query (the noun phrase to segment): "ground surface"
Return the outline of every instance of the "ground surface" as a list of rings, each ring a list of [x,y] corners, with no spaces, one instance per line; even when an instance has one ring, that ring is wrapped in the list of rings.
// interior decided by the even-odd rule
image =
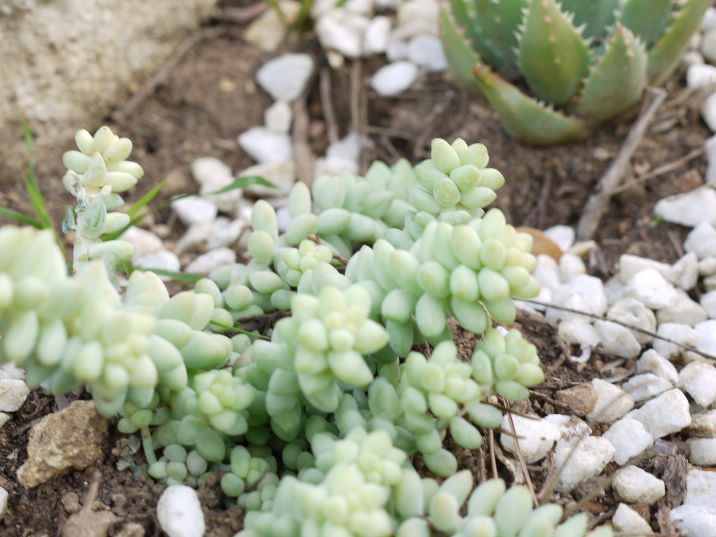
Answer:
[[[633,117],[608,125],[585,143],[547,149],[525,148],[505,135],[486,103],[471,100],[441,74],[424,77],[410,91],[391,99],[378,98],[368,87],[369,76],[382,63],[377,60],[346,64],[341,70],[331,70],[313,37],[291,37],[282,49],[313,53],[319,67],[304,104],[310,123],[299,135],[319,157],[335,133],[341,137],[354,128],[368,135],[371,143],[363,163],[379,158],[393,163],[400,155],[416,161],[426,157],[433,136],[486,143],[491,156],[491,165],[501,170],[509,182],[499,193],[498,203],[513,224],[543,228],[557,224],[575,224],[593,187],[620,148]],[[140,161],[147,172],[135,197],[166,176],[171,177],[164,196],[196,190],[188,166],[199,156],[217,156],[237,171],[253,163],[236,145],[237,134],[262,122],[264,109],[272,102],[253,82],[256,69],[274,54],[261,53],[241,40],[242,25],[215,22],[147,98],[127,109],[130,96],[120,103],[108,124],[135,142],[134,159]],[[15,473],[24,460],[29,429],[36,419],[57,409],[55,399],[34,393],[0,432],[0,484],[10,492],[9,512],[0,523],[0,534],[9,537],[53,537],[60,534],[67,516],[68,493],[83,498],[98,468],[100,475],[98,499],[120,519],[109,531],[113,537],[128,520],[142,524],[148,537],[161,534],[153,512],[162,487],[116,469],[119,436],[115,434],[107,444],[104,464],[84,471],[72,473],[28,491],[16,484]],[[700,154],[688,162],[625,191],[612,202],[595,238],[600,247],[590,258],[589,270],[600,277],[612,273],[619,255],[626,252],[671,262],[679,258],[685,228],[663,223],[652,227],[654,202],[667,195],[688,191],[701,183],[706,159]],[[701,147],[708,134],[698,115],[699,96],[687,93],[677,75],[667,85],[669,95],[633,159],[630,181],[678,160]],[[570,412],[554,404],[552,391],[595,377],[614,377],[633,369],[633,364],[607,356],[595,356],[583,370],[566,360],[567,346],[555,336],[555,328],[526,316],[519,324],[540,350],[548,378],[532,402],[514,406],[523,412],[531,408],[539,413]],[[240,509],[223,504],[215,486],[201,492],[207,518],[208,536],[229,536],[239,529]],[[59,219],[69,199],[60,188],[61,166],[49,165],[40,178],[54,216]],[[475,454],[461,453],[460,460],[478,474],[489,475],[491,466],[489,443]],[[673,501],[679,477],[680,456],[664,454],[666,470],[656,470],[657,477],[674,474],[672,491],[664,502]],[[16,187],[0,194],[0,205],[28,209],[20,183]],[[586,505],[595,514],[610,515],[617,503],[609,492]],[[498,470],[512,481],[521,475],[496,442]],[[550,465],[529,467],[536,490],[541,490],[549,472]],[[555,500],[567,505],[595,486],[589,484],[569,496],[551,496]],[[330,100],[320,98],[321,77],[330,91]],[[176,238],[184,230],[173,219],[170,238]],[[326,122],[327,112],[330,107],[336,120]],[[672,446],[661,446],[666,454]]]

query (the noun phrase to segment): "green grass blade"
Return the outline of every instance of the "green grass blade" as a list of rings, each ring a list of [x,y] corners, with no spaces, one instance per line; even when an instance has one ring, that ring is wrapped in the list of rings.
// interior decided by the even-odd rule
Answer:
[[[258,338],[268,340],[272,339],[266,336],[238,328],[234,327],[212,320],[208,323],[224,330],[224,332],[233,332],[247,335],[254,338]]]
[[[27,225],[34,227],[38,229],[44,229],[43,224],[37,220],[17,211],[4,207],[0,207],[0,215],[8,217],[22,224]]]
[[[213,195],[225,193],[234,190],[254,185],[262,185],[271,188],[277,188],[276,185],[259,176],[245,176],[237,179],[229,185],[226,186],[216,191],[201,195]],[[199,195],[198,193],[193,195]]]
[[[193,283],[197,282],[206,276],[201,274],[187,273],[180,273],[161,269],[132,266],[131,269],[133,271],[137,270],[141,271],[152,272],[160,276],[168,277],[174,280]]]
[[[53,223],[48,210],[44,199],[38,185],[34,166],[33,155],[34,139],[29,126],[26,122],[22,124],[22,128],[28,153],[29,165],[25,185],[31,205],[37,219],[42,225],[42,229],[54,229]]]
[[[134,218],[139,212],[142,209],[152,201],[166,184],[168,180],[168,176],[146,193],[135,202],[126,213],[131,217],[129,218]]]

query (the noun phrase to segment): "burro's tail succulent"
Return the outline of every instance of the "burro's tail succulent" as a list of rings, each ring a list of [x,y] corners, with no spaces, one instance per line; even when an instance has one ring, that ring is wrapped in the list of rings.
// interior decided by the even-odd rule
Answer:
[[[447,0],[441,11],[441,33],[449,65],[457,81],[472,93],[482,92],[498,114],[506,130],[517,139],[535,145],[549,145],[584,139],[589,136],[596,125],[616,116],[638,102],[646,85],[661,85],[675,68],[688,41],[711,1],[707,0],[471,0]],[[527,96],[513,82],[521,76],[534,97]]]

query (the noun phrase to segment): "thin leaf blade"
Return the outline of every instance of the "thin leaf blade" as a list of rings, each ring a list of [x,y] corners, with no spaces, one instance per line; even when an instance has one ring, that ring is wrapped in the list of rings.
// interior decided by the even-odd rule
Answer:
[[[36,175],[33,158],[34,138],[30,129],[29,124],[25,122],[22,126],[23,133],[28,153],[29,165],[25,185],[33,211],[37,219],[42,225],[42,229],[54,229],[53,223],[48,210],[43,196],[39,188]]]
[[[182,273],[170,271],[163,269],[135,266],[131,266],[131,271],[140,270],[138,271],[152,272],[160,276],[164,276],[172,279],[178,281],[193,283],[197,282],[206,276],[202,274],[188,273]]]
[[[11,218],[19,223],[37,228],[38,229],[43,229],[43,225],[41,222],[15,210],[3,207],[0,207],[0,215]]]
[[[155,186],[150,190],[138,199],[130,208],[127,213],[131,218],[135,217],[139,212],[142,209],[150,203],[159,193],[166,184],[168,180],[168,177],[161,181]]]

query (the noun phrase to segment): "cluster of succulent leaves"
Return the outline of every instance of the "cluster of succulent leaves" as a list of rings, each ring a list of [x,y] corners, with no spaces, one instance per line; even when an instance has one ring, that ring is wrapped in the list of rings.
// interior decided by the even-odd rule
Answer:
[[[247,262],[222,267],[171,298],[163,282],[152,272],[133,271],[120,294],[108,270],[131,255],[131,247],[120,240],[102,241],[102,234],[126,226],[126,219],[109,212],[119,205],[118,194],[141,177],[141,167],[126,160],[132,145],[104,127],[93,136],[81,130],[76,137],[80,151],[66,153],[66,186],[79,200],[66,225],[76,233],[75,273],[71,276],[50,231],[10,227],[0,229],[0,358],[26,368],[30,384],[58,394],[83,386],[93,395],[100,413],[120,416],[117,429],[142,440],[149,475],[164,482],[197,485],[218,474],[224,493],[247,509],[243,537],[316,537],[453,535],[457,537],[582,536],[587,532],[584,515],[560,524],[561,508],[550,505],[533,510],[529,493],[518,486],[506,491],[502,481],[486,482],[473,491],[472,478],[445,446],[447,438],[466,449],[478,449],[483,440],[479,428],[499,428],[502,413],[486,399],[494,394],[518,400],[543,379],[536,350],[520,333],[494,324],[510,324],[516,316],[511,296],[533,297],[539,290],[532,276],[531,239],[507,224],[500,210],[483,211],[505,179],[488,165],[485,146],[434,140],[430,159],[413,167],[403,160],[391,167],[376,162],[365,176],[318,177],[312,190],[298,182],[289,196],[290,224],[280,234],[274,208],[263,200],[254,204]],[[465,330],[479,337],[471,356],[459,356],[452,330]],[[419,476],[410,460],[416,453],[442,482]],[[610,535],[605,527],[589,535]]]
[[[548,145],[587,138],[597,124],[616,116],[638,102],[647,85],[661,85],[674,69],[693,31],[697,28],[706,9],[712,2],[704,0],[519,0],[450,0],[450,7],[441,9],[442,37],[449,65],[457,81],[472,93],[483,93],[499,116],[507,131],[518,139],[535,145]],[[522,77],[534,98],[527,95],[512,83],[518,76]]]

